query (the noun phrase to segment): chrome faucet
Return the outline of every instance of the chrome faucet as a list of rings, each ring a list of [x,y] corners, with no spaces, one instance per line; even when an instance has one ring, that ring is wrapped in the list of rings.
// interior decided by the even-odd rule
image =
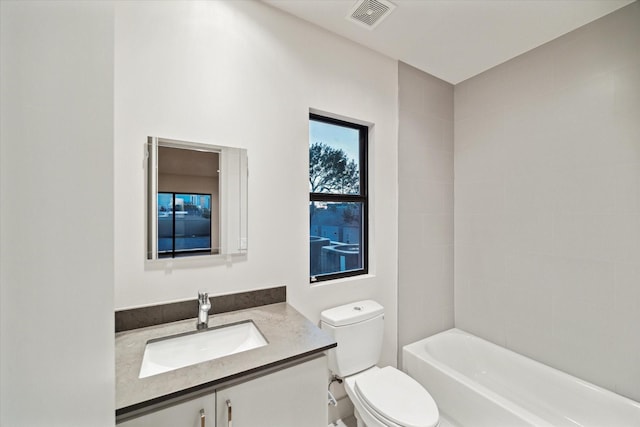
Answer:
[[[197,329],[199,330],[208,328],[208,323],[209,311],[211,308],[211,303],[207,293],[199,292],[198,295],[199,308],[198,313]]]

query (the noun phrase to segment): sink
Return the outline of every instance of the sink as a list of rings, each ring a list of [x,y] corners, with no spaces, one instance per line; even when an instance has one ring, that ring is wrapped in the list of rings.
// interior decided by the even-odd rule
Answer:
[[[264,346],[268,343],[252,320],[248,320],[218,327],[150,340],[146,344],[139,378],[143,378],[222,357]]]

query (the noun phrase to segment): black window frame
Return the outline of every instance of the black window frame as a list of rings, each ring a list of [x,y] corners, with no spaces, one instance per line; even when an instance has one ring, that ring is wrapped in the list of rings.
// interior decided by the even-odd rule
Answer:
[[[313,113],[309,113],[309,121],[316,121],[354,129],[358,131],[359,135],[359,152],[360,190],[359,194],[316,193],[310,192],[310,202],[354,202],[361,203],[362,209],[362,223],[360,249],[362,256],[362,268],[313,276],[309,275],[309,279],[311,284],[343,278],[368,274],[368,243],[369,239],[368,224],[368,213],[369,209],[368,196],[368,146],[369,126],[354,123]]]

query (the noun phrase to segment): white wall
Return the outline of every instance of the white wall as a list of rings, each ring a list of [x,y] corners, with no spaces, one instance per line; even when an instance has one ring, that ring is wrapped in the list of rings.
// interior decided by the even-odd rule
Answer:
[[[114,422],[113,295],[113,4],[109,2],[4,2],[0,3],[1,80],[0,154],[0,278],[0,426],[112,426]]]
[[[115,248],[116,258],[115,303],[116,309],[194,298],[199,288],[215,295],[287,284],[289,302],[314,322],[322,309],[360,299],[374,298],[387,307],[384,364],[396,364],[397,224],[397,68],[396,62],[258,2],[144,2],[118,2],[116,6],[115,49]],[[249,157],[249,251],[247,257],[215,264],[191,261],[152,268],[145,263],[143,146],[148,135],[247,148]],[[370,139],[371,239],[369,276],[313,286],[309,285],[308,200],[308,115],[310,107],[375,124]]]
[[[636,2],[597,21],[460,84],[455,87],[455,323],[459,327],[632,398],[640,401],[640,340],[637,333],[640,320],[640,48],[640,4]]]
[[[399,63],[399,124],[398,151],[399,175],[398,288],[398,352],[402,352],[402,346],[454,326],[453,251],[454,230],[453,225],[454,200],[453,196],[454,144],[453,124],[454,104],[454,86],[403,63]]]

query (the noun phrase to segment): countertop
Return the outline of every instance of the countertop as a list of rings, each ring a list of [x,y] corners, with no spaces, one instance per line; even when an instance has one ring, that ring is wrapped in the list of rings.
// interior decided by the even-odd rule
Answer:
[[[246,320],[252,320],[268,341],[268,345],[243,352],[144,378],[138,378],[146,343],[151,339],[174,335],[195,330],[196,318],[117,333],[115,340],[116,370],[116,415],[120,416],[166,400],[215,386],[248,375],[318,353],[336,346],[334,339],[286,303],[278,303],[216,315],[209,317],[209,327],[213,327]]]

